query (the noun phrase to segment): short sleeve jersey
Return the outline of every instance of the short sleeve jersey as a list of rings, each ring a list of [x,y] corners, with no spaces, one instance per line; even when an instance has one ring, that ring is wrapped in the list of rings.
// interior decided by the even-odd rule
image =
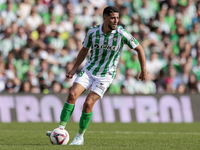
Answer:
[[[139,44],[137,40],[127,31],[121,27],[118,27],[110,33],[108,34],[103,33],[102,28],[103,24],[100,25],[94,26],[90,28],[89,29],[83,42],[83,47],[87,48],[87,49],[91,48],[90,52],[90,56],[89,60],[84,68],[85,69],[86,69],[91,73],[96,76],[99,76],[104,77],[108,75],[113,77],[114,79],[114,77],[116,73],[116,69],[119,62],[120,55],[124,44],[127,44],[131,49],[135,49]]]

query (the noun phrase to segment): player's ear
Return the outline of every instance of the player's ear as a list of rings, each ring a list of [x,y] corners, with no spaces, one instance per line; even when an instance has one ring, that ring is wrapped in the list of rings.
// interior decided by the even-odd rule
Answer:
[[[105,14],[103,17],[104,23],[106,21],[107,17]]]

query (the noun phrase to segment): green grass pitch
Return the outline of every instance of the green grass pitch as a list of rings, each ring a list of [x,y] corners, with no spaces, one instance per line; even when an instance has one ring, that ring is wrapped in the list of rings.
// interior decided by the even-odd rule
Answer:
[[[76,150],[119,150],[160,150],[200,150],[200,123],[135,123],[90,123],[88,128],[85,134],[85,143],[83,146],[57,145],[51,145],[49,138],[45,134],[47,130],[51,130],[58,127],[58,123],[18,123],[0,123],[0,150],[53,150],[57,149],[62,150]],[[66,129],[70,135],[70,142],[72,141],[77,132],[78,128],[78,123],[69,122],[66,127]]]

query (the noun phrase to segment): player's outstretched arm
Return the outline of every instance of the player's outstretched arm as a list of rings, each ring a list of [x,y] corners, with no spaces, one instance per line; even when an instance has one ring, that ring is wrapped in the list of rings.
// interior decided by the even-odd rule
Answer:
[[[140,60],[141,72],[139,77],[141,80],[145,80],[147,77],[146,63],[146,59],[145,54],[143,47],[139,44],[134,50],[136,50],[138,54],[139,62]]]
[[[70,69],[70,71],[66,73],[66,77],[70,78],[74,77],[73,76],[76,72],[76,71],[85,58],[87,54],[89,49],[88,49],[84,47],[83,46],[79,53],[76,59],[74,66],[73,67],[71,71]]]

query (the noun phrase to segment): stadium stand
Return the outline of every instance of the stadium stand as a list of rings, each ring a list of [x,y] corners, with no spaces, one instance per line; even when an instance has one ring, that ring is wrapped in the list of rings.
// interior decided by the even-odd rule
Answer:
[[[71,68],[82,45],[82,42],[89,27],[103,22],[102,17],[102,9],[109,5],[116,6],[120,11],[120,20],[119,24],[136,38],[144,48],[147,60],[147,69],[149,74],[147,80],[143,82],[137,80],[140,69],[137,53],[124,46],[115,80],[107,92],[111,94],[143,94],[166,93],[200,93],[200,1],[194,0],[97,0],[59,0],[0,0],[0,92],[16,93],[20,92],[31,93],[67,93],[71,86],[75,77],[71,80],[65,78],[65,74]],[[77,75],[81,69],[87,60],[85,60],[77,72]]]

